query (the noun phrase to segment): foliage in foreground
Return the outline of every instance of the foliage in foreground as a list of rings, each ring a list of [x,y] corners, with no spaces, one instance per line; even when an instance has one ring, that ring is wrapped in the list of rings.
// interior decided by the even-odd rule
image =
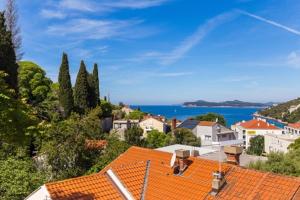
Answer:
[[[251,162],[248,167],[254,169],[272,172],[286,175],[295,176],[300,176],[300,152],[299,139],[297,139],[295,145],[291,145],[289,149],[289,152],[285,154],[283,153],[277,152],[273,152],[268,155],[268,159],[267,161],[263,161]]]
[[[261,156],[264,151],[264,136],[259,135],[257,136],[256,136],[250,139],[250,146],[247,150],[247,153],[251,155],[256,155]]]
[[[37,188],[43,184],[46,179],[42,173],[37,171],[30,158],[22,159],[17,159],[12,157],[5,160],[0,160],[0,200],[19,200],[25,197]]]

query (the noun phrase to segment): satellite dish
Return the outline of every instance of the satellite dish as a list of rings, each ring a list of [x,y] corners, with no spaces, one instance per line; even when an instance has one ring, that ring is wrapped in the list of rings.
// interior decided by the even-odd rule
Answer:
[[[172,168],[173,167],[176,160],[176,153],[173,153],[170,163],[170,167]]]

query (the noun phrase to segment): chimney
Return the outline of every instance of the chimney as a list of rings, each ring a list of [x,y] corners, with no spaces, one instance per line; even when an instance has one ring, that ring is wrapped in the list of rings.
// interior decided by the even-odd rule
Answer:
[[[172,131],[176,129],[177,122],[176,118],[173,118],[171,123],[171,127]]]
[[[175,150],[176,156],[176,157],[178,161],[177,169],[174,169],[174,173],[180,175],[183,173],[188,166],[188,157],[190,156],[190,152],[189,150],[179,149],[177,150]]]
[[[191,152],[191,156],[194,157],[198,157],[200,154],[198,150],[192,150]]]
[[[224,173],[222,172],[217,171],[213,173],[212,187],[211,194],[211,195],[216,196],[225,184],[226,182],[224,177]]]
[[[226,154],[227,158],[227,163],[233,164],[235,165],[239,165],[240,161],[240,156],[242,153],[243,148],[239,146],[225,146],[224,149],[224,153]]]

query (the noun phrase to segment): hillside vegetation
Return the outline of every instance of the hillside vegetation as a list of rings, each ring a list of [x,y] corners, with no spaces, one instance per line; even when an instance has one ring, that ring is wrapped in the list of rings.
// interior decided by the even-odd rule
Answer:
[[[296,107],[299,105],[300,105],[300,98],[299,98],[283,103],[279,104],[263,110],[258,113],[264,116],[271,117],[277,119],[279,119],[286,122],[292,123],[300,121],[300,108],[298,108],[295,110],[291,112],[291,108]]]

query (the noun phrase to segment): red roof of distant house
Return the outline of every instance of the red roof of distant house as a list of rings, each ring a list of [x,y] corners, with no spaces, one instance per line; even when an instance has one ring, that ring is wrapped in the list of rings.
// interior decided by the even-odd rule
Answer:
[[[238,124],[241,126],[246,129],[277,129],[275,130],[279,129],[279,128],[262,120],[257,119],[253,119],[253,120],[248,121]]]
[[[88,149],[102,149],[106,147],[108,143],[106,140],[86,140],[85,143],[85,147]]]
[[[200,121],[198,125],[203,126],[214,126],[216,123],[217,122],[207,121]]]
[[[216,196],[210,195],[212,180],[212,173],[220,168],[218,162],[200,158],[190,157],[188,159],[190,164],[181,176],[173,175],[173,170],[170,166],[170,161],[173,154],[155,150],[136,147],[131,147],[100,172],[96,174],[45,184],[52,200],[94,199],[98,200],[119,199],[124,199],[120,192],[114,185],[106,173],[108,169],[113,170],[115,174],[136,200],[141,198],[143,192],[145,199],[161,199],[174,200],[178,199],[183,200],[187,199],[210,200],[222,199],[225,200],[258,200],[256,199],[265,200],[269,199],[276,200],[295,200],[300,198],[300,179],[264,172],[257,171],[223,163],[221,164],[222,170],[225,174],[226,184]],[[149,165],[146,164],[149,160]]]
[[[288,126],[296,129],[300,129],[300,122],[296,122],[298,123],[292,123],[288,124]]]

